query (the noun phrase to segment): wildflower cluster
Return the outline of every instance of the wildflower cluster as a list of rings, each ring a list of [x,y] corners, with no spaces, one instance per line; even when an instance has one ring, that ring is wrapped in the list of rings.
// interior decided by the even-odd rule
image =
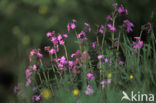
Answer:
[[[119,79],[114,79],[126,74],[122,73],[118,73],[119,69],[123,69],[126,64],[126,61],[120,57],[121,50],[121,43],[124,42],[120,39],[125,37],[120,32],[129,33],[133,31],[134,24],[128,20],[123,20],[122,25],[118,25],[115,21],[117,17],[128,15],[128,11],[123,5],[119,6],[117,3],[113,5],[114,11],[108,17],[107,15],[107,20],[105,24],[98,27],[97,34],[101,34],[103,37],[101,41],[99,39],[99,35],[95,35],[96,40],[91,43],[88,39],[88,33],[93,31],[89,23],[84,23],[84,29],[76,33],[76,37],[79,43],[79,49],[74,52],[75,53],[69,54],[68,51],[69,49],[66,48],[66,40],[70,37],[69,33],[73,33],[73,29],[75,31],[78,26],[77,24],[77,20],[73,19],[71,23],[67,24],[67,32],[62,34],[54,31],[46,33],[47,38],[51,44],[40,49],[34,49],[30,51],[29,61],[31,65],[25,70],[25,74],[26,82],[24,86],[26,88],[31,86],[33,94],[32,98],[32,102],[45,100],[52,98],[57,92],[61,88],[65,87],[62,81],[67,81],[64,83],[67,83],[69,88],[64,89],[70,90],[72,95],[79,97],[82,95],[88,96],[96,94],[96,91],[93,89],[96,87],[103,91],[107,88],[111,88],[112,84]],[[141,36],[134,37],[135,41],[130,41],[132,45],[129,45],[133,53],[138,53],[137,51],[143,48],[143,43]],[[149,23],[144,26],[146,31],[151,32],[151,24]],[[14,92],[16,93],[20,91],[20,85],[14,87]],[[136,79],[129,71],[130,76],[127,78],[127,82],[130,79]],[[92,57],[90,50],[95,51],[96,56]],[[60,51],[64,51],[64,55],[58,55]],[[107,35],[113,37],[110,39],[106,39]],[[38,58],[36,62],[35,56]],[[43,60],[48,59],[48,62]],[[110,44],[109,40],[113,43]],[[23,96],[26,98],[26,95]],[[48,57],[47,55],[48,52]]]

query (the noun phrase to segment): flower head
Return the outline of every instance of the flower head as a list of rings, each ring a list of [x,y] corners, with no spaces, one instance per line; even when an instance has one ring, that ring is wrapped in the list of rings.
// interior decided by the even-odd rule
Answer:
[[[102,85],[102,90],[105,86],[105,82],[106,84],[105,80],[104,80],[99,83]]]
[[[51,34],[53,33],[49,32],[45,35],[49,38],[51,36],[53,35]]]
[[[70,32],[70,24],[68,24],[67,27],[67,31]]]
[[[91,86],[89,85],[88,85],[86,90],[85,93],[87,96],[93,94],[94,92]]]
[[[55,48],[54,50],[53,48],[49,50],[49,53],[53,55],[55,52]]]
[[[73,95],[78,96],[79,94],[79,90],[78,89],[74,89],[73,91]]]
[[[92,44],[92,48],[95,48],[96,46],[96,42],[93,42]]]
[[[133,75],[129,75],[131,76],[128,78],[133,79]]]
[[[105,56],[103,55],[99,55],[98,58],[99,60],[103,58]]]
[[[128,20],[124,20],[123,23],[124,21],[124,25],[122,26],[126,27],[126,30],[128,33],[133,31],[132,28],[133,26],[134,28],[134,24]]]
[[[76,26],[73,22],[71,25],[71,29],[75,29],[76,27]]]
[[[107,20],[112,22],[113,20],[111,16],[107,16]]]
[[[107,24],[108,27],[110,31],[115,32],[116,30],[116,28],[110,24]]]
[[[89,32],[91,32],[91,28],[89,24],[88,23],[84,23],[84,24],[87,28]]]
[[[87,75],[85,75],[89,78],[87,79],[93,79],[91,80],[95,79],[94,75],[91,73],[87,73]]]
[[[41,91],[41,95],[44,99],[48,99],[51,98],[52,94],[50,90],[48,89],[44,89]]]
[[[104,34],[104,27],[105,26],[101,25],[99,31],[99,33]]]
[[[34,95],[32,98],[33,101],[40,101],[40,95]]]

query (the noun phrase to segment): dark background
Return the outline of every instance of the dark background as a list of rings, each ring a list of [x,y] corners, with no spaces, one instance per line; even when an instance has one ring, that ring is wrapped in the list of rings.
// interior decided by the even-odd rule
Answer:
[[[13,90],[13,86],[19,81],[23,79],[17,77],[24,74],[24,70],[28,64],[28,55],[30,50],[34,48],[39,48],[46,44],[46,38],[45,36],[46,32],[54,30],[61,33],[67,32],[66,27],[67,23],[71,21],[73,18],[77,20],[78,24],[82,24],[86,22],[93,25],[98,24],[104,24],[106,20],[107,15],[111,14],[112,9],[112,5],[116,0],[0,0],[0,101],[5,100],[9,97],[10,98],[14,98]],[[150,21],[153,25],[155,31],[156,19],[156,0],[117,0],[120,6],[121,2],[129,11],[128,19],[134,23],[135,27],[134,31],[131,35],[139,35],[141,25],[142,25]],[[70,42],[74,42],[74,38],[73,41],[68,42],[68,47],[74,48],[74,45]],[[95,38],[90,38],[93,39]]]

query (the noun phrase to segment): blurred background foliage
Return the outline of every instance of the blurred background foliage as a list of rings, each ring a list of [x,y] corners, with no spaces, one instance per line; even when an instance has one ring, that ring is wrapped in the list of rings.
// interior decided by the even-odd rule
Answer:
[[[45,36],[46,32],[55,30],[60,33],[67,33],[66,26],[69,21],[70,23],[73,18],[77,20],[78,24],[82,24],[86,22],[93,25],[98,24],[104,24],[106,19],[107,15],[109,15],[112,10],[112,4],[116,2],[121,3],[129,10],[129,14],[128,18],[135,24],[134,34],[138,34],[140,30],[140,26],[150,21],[154,26],[156,23],[156,13],[155,15],[156,10],[155,6],[156,2],[155,0],[99,0],[0,0],[0,71],[1,75],[0,94],[3,93],[2,98],[7,96],[8,92],[12,93],[12,88],[14,84],[17,79],[18,73],[21,73],[20,75],[24,75],[24,72],[19,72],[25,69],[28,62],[28,57],[29,51],[33,48],[37,48],[41,47],[47,43],[46,40],[47,40]],[[74,42],[74,38],[73,41],[68,41],[68,47],[73,48],[75,47],[72,42]],[[91,35],[93,42],[94,40],[94,35]],[[6,85],[10,85],[7,88]]]

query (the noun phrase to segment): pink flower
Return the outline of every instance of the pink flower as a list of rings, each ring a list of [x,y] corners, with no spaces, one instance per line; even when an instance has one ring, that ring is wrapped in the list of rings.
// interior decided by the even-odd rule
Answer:
[[[58,45],[58,41],[56,37],[52,37],[51,39],[51,43],[52,41],[54,45]]]
[[[40,95],[34,95],[32,98],[33,101],[40,101]]]
[[[14,93],[18,93],[17,92],[22,84],[23,83],[18,83],[18,85],[16,86],[14,86]]]
[[[140,40],[140,37],[133,37],[137,40]]]
[[[96,46],[96,42],[93,42],[92,44],[92,48],[95,48]]]
[[[113,79],[108,79],[107,82],[109,84],[111,84],[112,80]]]
[[[116,8],[118,4],[116,3],[112,4],[113,7]]]
[[[32,73],[30,70],[30,68],[27,68],[25,72],[26,78],[28,78]]]
[[[89,32],[91,32],[91,28],[89,24],[88,23],[84,23],[84,24],[88,29]]]
[[[32,57],[36,54],[36,49],[32,49],[34,50],[30,51],[29,59],[30,63],[32,61]]]
[[[19,86],[14,86],[14,93],[16,93],[19,88],[17,87]]]
[[[95,79],[94,75],[91,73],[87,73],[87,75],[85,75],[89,78],[87,79],[93,79],[91,80]]]
[[[99,83],[102,85],[102,90],[104,87],[106,82],[104,80]]]
[[[113,20],[111,16],[107,16],[107,20],[112,22]]]
[[[86,90],[85,93],[87,96],[93,94],[94,92],[90,85],[88,85]]]
[[[78,21],[75,19],[73,19],[72,22],[75,23]]]
[[[79,40],[80,39],[84,36],[85,36],[85,32],[83,31],[81,31],[78,35]]]
[[[103,58],[105,56],[103,55],[99,55],[98,58],[99,60]]]
[[[134,45],[133,46],[134,51],[136,51],[141,48],[143,47],[143,41],[138,40],[140,41],[136,42],[133,42]]]
[[[62,56],[60,60],[61,63],[66,64],[67,62],[65,56]]]
[[[43,58],[43,54],[39,53],[37,53],[37,55],[39,58]]]
[[[70,32],[70,24],[68,24],[67,27],[67,31]]]
[[[125,10],[122,4],[118,9],[118,12],[119,14],[124,13]]]
[[[134,28],[134,24],[128,20],[124,20],[123,22],[124,22],[123,26],[127,28],[126,29],[128,33],[133,31],[132,28],[133,26]]]
[[[64,34],[63,37],[66,38],[69,36],[66,34]]]
[[[53,48],[49,50],[49,53],[53,55],[55,52],[55,48],[54,50]]]
[[[74,64],[74,62],[72,61],[68,61],[69,67],[71,67],[72,68]]]
[[[59,46],[57,44],[56,49],[58,53],[59,51]]]
[[[124,61],[119,61],[120,66],[121,65],[124,65]]]
[[[26,86],[29,86],[31,83],[32,81],[29,77],[26,82]]]
[[[117,47],[118,45],[118,41],[115,41],[114,43],[114,47]]]
[[[108,63],[109,62],[108,58],[105,58],[105,63]]]
[[[33,66],[33,70],[36,71],[37,71],[37,65],[34,64]]]
[[[49,32],[45,35],[49,38],[51,36],[53,35],[51,34],[53,33]]]
[[[108,27],[110,31],[115,32],[116,30],[116,28],[110,24],[107,24]]]
[[[33,87],[32,90],[34,92],[38,91],[37,90],[37,87]]]
[[[60,45],[64,45],[65,42],[62,40],[59,41]]]
[[[60,34],[58,34],[57,39],[58,40],[60,40],[58,41],[62,40],[62,35]]]
[[[76,27],[76,26],[73,22],[71,25],[71,29],[75,29]]]
[[[104,34],[104,27],[105,26],[101,25],[99,31],[99,33]]]
[[[45,46],[44,49],[45,50],[49,51],[50,47],[51,46]]]

